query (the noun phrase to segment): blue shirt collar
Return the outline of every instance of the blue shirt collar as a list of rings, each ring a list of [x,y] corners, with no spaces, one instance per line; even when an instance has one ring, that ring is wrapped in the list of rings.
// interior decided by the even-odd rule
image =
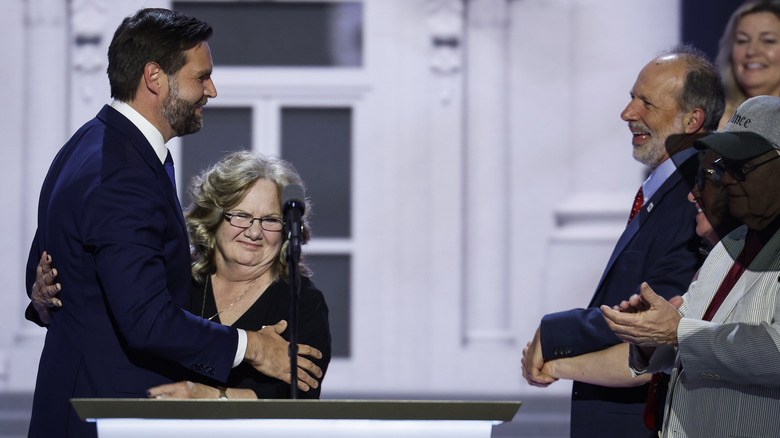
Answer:
[[[681,163],[685,161],[696,153],[695,148],[688,148],[675,154],[674,158],[668,158],[656,168],[642,184],[642,189],[645,203],[649,200],[666,180],[674,173],[677,168],[676,163]]]

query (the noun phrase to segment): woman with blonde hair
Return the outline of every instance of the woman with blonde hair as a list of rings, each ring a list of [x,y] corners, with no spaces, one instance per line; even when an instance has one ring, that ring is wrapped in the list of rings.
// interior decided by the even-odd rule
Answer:
[[[734,113],[737,107],[748,98],[760,95],[780,96],[780,0],[746,1],[731,15],[720,41],[716,63],[720,71],[727,98],[725,111],[719,126],[719,130],[723,128]]]

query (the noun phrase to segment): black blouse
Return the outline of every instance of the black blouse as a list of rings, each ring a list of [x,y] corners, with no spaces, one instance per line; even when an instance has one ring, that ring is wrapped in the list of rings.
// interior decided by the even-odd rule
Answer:
[[[298,343],[315,347],[322,352],[323,357],[312,361],[325,373],[331,357],[331,340],[328,317],[328,308],[323,295],[308,277],[301,277],[301,287],[298,301],[299,309]],[[291,301],[289,283],[280,279],[271,284],[257,300],[232,326],[251,331],[259,331],[263,326],[276,324],[281,320],[286,320],[289,324],[290,305]],[[227,387],[253,389],[259,399],[290,398],[290,384],[264,375],[245,362],[230,371]],[[207,282],[207,287],[200,283],[192,281],[190,311],[196,315],[207,318],[217,313],[211,282]],[[319,388],[306,391],[298,391],[298,398],[319,398],[322,385],[321,379]],[[289,328],[281,335],[289,341]],[[220,323],[219,315],[211,320]]]

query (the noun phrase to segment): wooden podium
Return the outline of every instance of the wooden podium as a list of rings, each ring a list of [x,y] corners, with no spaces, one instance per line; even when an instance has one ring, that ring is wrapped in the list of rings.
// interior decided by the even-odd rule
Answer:
[[[490,438],[493,425],[512,420],[522,402],[339,400],[183,400],[133,399],[71,399],[76,411],[84,421],[97,421],[98,438],[151,438],[162,437],[213,438],[217,436],[241,438],[257,437],[292,438],[388,438],[392,437],[413,438],[435,437],[448,438]]]

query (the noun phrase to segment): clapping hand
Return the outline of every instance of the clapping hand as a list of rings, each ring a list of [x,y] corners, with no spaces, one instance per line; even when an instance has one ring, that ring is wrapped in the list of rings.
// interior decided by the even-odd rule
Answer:
[[[608,325],[621,340],[643,347],[656,347],[664,345],[677,346],[677,328],[681,317],[676,306],[655,293],[646,282],[640,286],[640,294],[632,296],[628,301],[624,301],[613,308],[606,306],[601,306],[602,313]]]

